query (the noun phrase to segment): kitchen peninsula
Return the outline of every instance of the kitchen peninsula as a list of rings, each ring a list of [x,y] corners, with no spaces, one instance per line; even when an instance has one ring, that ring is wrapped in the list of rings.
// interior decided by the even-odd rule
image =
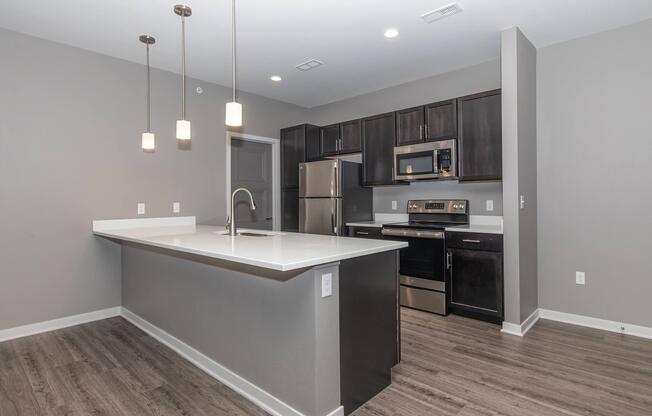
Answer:
[[[391,382],[391,369],[399,360],[397,250],[408,245],[402,242],[254,230],[240,230],[241,235],[230,237],[224,227],[196,225],[194,217],[93,221],[93,234],[122,243],[122,295],[123,315],[139,327],[165,343],[209,373],[273,414],[282,415],[341,415],[350,413]]]

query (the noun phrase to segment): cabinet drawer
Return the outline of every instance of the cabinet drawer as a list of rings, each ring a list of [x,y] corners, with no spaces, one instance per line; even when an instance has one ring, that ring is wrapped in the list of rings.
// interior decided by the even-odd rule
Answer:
[[[448,248],[458,248],[462,249],[475,250],[499,252],[503,252],[503,236],[500,234],[476,233],[462,232],[446,232],[446,244]]]
[[[350,237],[364,238],[375,239],[382,239],[383,237],[381,233],[382,228],[378,227],[367,227],[353,226],[349,226],[348,229],[349,230],[348,235]]]

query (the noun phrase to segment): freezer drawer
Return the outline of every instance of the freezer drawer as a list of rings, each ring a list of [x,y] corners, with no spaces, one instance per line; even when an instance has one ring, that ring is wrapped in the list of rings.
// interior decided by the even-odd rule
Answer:
[[[299,232],[303,233],[327,235],[341,235],[342,231],[342,200],[339,198],[299,198]]]
[[[326,160],[317,162],[303,163],[299,165],[299,173],[300,197],[316,197],[321,198],[342,197],[341,182],[341,164],[339,160]]]

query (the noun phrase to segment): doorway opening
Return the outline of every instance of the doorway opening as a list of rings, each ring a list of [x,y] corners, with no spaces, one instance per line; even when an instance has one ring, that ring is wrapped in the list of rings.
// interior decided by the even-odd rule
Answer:
[[[235,215],[238,228],[264,229],[279,231],[281,226],[280,215],[280,144],[279,139],[270,138],[241,133],[227,132],[226,141],[226,212],[230,214],[231,204],[231,192],[240,187],[247,188],[253,195],[257,209],[251,211],[248,196],[244,191],[237,194],[235,200]]]

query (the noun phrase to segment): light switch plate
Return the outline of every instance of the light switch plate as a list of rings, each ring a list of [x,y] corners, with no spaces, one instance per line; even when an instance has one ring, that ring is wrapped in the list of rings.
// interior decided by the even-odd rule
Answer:
[[[137,214],[140,215],[144,215],[145,213],[145,203],[138,203],[137,206]]]
[[[486,210],[489,211],[493,211],[494,209],[494,201],[492,200],[486,200]]]
[[[397,202],[398,201],[394,200],[391,202],[392,210],[397,210]]]
[[[520,209],[524,209],[525,207],[525,196],[523,195],[521,195],[519,201],[520,205]]]
[[[332,273],[328,273],[326,274],[322,274],[321,279],[321,297],[323,298],[328,297],[332,295]]]
[[[577,271],[576,274],[576,284],[581,285],[585,285],[585,272]]]
[[[173,202],[172,209],[173,209],[173,213],[180,213],[180,202]]]

